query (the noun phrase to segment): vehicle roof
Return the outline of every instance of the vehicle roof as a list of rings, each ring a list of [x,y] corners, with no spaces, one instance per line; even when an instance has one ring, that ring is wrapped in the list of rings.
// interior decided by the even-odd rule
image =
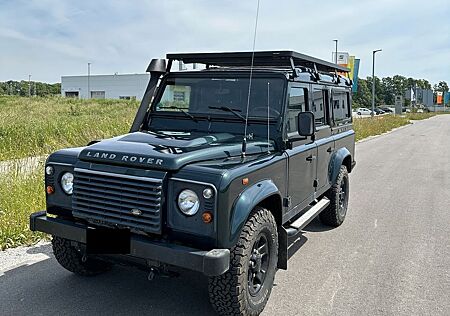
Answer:
[[[351,71],[348,68],[310,56],[293,51],[287,50],[279,50],[281,51],[231,52],[197,53],[170,53],[166,55],[166,59],[181,61],[186,64],[193,63],[198,63],[205,64],[209,66],[230,67],[251,67],[253,58],[253,67],[292,68],[296,67],[305,67],[316,70],[319,72],[340,72],[347,73]]]

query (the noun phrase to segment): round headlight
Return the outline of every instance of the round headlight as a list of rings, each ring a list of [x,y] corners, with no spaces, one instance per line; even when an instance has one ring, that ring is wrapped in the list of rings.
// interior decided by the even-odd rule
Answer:
[[[61,179],[61,186],[65,193],[71,195],[73,191],[73,183],[74,177],[72,173],[68,172],[67,172],[65,173],[64,173]]]
[[[197,195],[194,191],[187,189],[181,192],[178,197],[178,205],[180,210],[186,215],[191,216],[196,214],[198,210],[200,205],[199,200]]]

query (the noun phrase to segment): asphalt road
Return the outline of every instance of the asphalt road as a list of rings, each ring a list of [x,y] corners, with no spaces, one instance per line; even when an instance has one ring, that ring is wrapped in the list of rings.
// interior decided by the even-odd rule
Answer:
[[[274,290],[263,315],[450,315],[450,115],[433,118],[357,144],[357,167],[351,175],[351,195],[348,217],[340,228],[331,230],[314,220],[299,239],[292,241],[289,270],[277,272]],[[149,282],[143,272],[119,266],[109,273],[92,279],[80,278],[65,271],[53,260],[48,243],[37,247],[16,249],[0,254],[0,315],[120,315],[213,315],[208,299],[206,278],[201,275],[187,271],[174,279],[159,279]]]

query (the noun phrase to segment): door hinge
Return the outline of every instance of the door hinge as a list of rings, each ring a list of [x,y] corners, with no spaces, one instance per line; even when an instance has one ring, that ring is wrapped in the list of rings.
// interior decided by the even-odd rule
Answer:
[[[283,199],[283,206],[286,207],[290,207],[291,205],[291,197],[289,196],[284,198]]]

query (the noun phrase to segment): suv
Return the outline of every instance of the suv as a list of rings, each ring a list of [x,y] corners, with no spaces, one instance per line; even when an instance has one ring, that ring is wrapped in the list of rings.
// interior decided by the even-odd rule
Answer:
[[[115,261],[149,269],[149,279],[159,274],[170,274],[173,266],[199,271],[209,277],[210,300],[217,313],[224,315],[257,315],[262,311],[270,295],[277,269],[288,269],[288,237],[296,235],[318,214],[324,224],[337,227],[343,223],[347,212],[349,193],[349,174],[354,166],[355,133],[352,127],[351,102],[351,80],[337,74],[349,72],[347,68],[291,51],[270,51],[266,52],[167,54],[167,60],[152,60],[147,70],[152,75],[129,134],[91,143],[85,147],[60,150],[49,156],[45,166],[46,210],[32,214],[30,220],[31,230],[51,234],[55,258],[66,269],[79,275],[90,276],[107,271]],[[172,61],[207,65],[203,70],[171,72]]]

